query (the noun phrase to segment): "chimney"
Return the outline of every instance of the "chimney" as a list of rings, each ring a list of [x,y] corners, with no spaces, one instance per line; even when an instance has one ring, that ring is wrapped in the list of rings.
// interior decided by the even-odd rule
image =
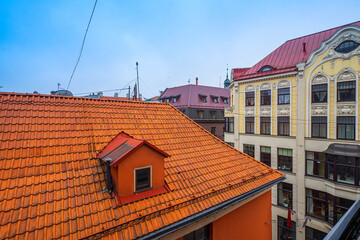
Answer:
[[[196,77],[196,85],[198,85],[198,77]]]
[[[306,50],[306,43],[304,41],[303,46],[303,51],[305,54]]]

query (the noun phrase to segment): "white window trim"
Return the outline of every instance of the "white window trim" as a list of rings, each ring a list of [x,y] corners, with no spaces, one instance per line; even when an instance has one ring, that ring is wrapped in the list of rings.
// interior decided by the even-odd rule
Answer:
[[[152,175],[153,177],[152,170],[152,165],[150,165],[142,167],[134,168],[133,175],[133,186],[134,186],[133,188],[134,192],[139,192],[137,191],[136,190],[136,171],[138,170],[147,169],[145,168],[150,168],[150,177],[149,175],[150,181],[150,189],[151,189],[153,184],[152,183]]]

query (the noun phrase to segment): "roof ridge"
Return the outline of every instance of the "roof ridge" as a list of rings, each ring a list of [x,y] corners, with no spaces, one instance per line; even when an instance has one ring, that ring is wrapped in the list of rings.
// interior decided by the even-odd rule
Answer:
[[[120,102],[125,103],[134,103],[150,105],[153,104],[157,104],[164,105],[164,103],[156,102],[135,101],[131,100],[123,100],[114,98],[114,99],[95,98],[91,98],[78,96],[68,96],[62,95],[42,94],[27,93],[9,92],[0,92],[0,97],[1,95],[12,96],[20,96],[37,97],[46,98],[44,97],[55,98],[64,98],[76,100],[98,101]]]
[[[307,37],[318,34],[329,31],[334,30],[338,28],[339,28],[339,29],[343,27],[352,25],[356,23],[360,23],[360,21],[356,21],[354,22],[342,25],[335,27],[325,30],[313,33],[299,37],[291,39],[286,41],[285,43],[288,42],[299,39]]]

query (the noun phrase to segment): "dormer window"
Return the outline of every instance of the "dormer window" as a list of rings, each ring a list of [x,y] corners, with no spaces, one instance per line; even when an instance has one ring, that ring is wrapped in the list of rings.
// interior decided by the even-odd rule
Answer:
[[[134,184],[135,188],[134,192],[136,192],[144,190],[149,189],[152,187],[151,184],[151,166],[146,166],[148,167],[136,168],[134,170],[135,182]]]
[[[170,103],[170,98],[166,98],[166,103]]]
[[[223,96],[221,96],[222,101],[223,99],[224,104],[228,104],[228,98]]]
[[[164,158],[169,157],[169,155],[143,139],[136,139],[125,133],[121,132],[110,141],[98,155],[98,158],[107,166],[105,171],[108,183],[104,193],[107,192],[116,196],[120,204],[123,204],[164,193],[169,190],[166,186],[164,175]]]
[[[181,95],[180,94],[173,97],[173,103],[176,103],[178,99],[179,99]]]
[[[263,66],[260,70],[259,72],[266,72],[274,70],[273,69],[271,66],[267,65],[265,66]]]
[[[219,103],[218,96],[216,96],[210,95],[214,103]]]
[[[349,40],[342,42],[339,46],[334,49],[336,52],[343,53],[348,53],[356,49],[360,44],[356,42]]]
[[[207,102],[207,95],[198,94],[202,102],[205,103]]]

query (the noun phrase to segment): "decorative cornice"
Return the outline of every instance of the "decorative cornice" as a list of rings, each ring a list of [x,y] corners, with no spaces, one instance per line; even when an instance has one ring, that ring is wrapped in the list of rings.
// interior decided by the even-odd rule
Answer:
[[[294,71],[290,72],[279,74],[267,76],[259,77],[250,79],[234,81],[237,82],[240,84],[256,82],[262,81],[271,80],[279,78],[285,78],[293,76],[296,76],[298,73],[298,71]]]
[[[263,83],[260,85],[260,90],[267,90],[271,89],[271,84],[267,82]]]

